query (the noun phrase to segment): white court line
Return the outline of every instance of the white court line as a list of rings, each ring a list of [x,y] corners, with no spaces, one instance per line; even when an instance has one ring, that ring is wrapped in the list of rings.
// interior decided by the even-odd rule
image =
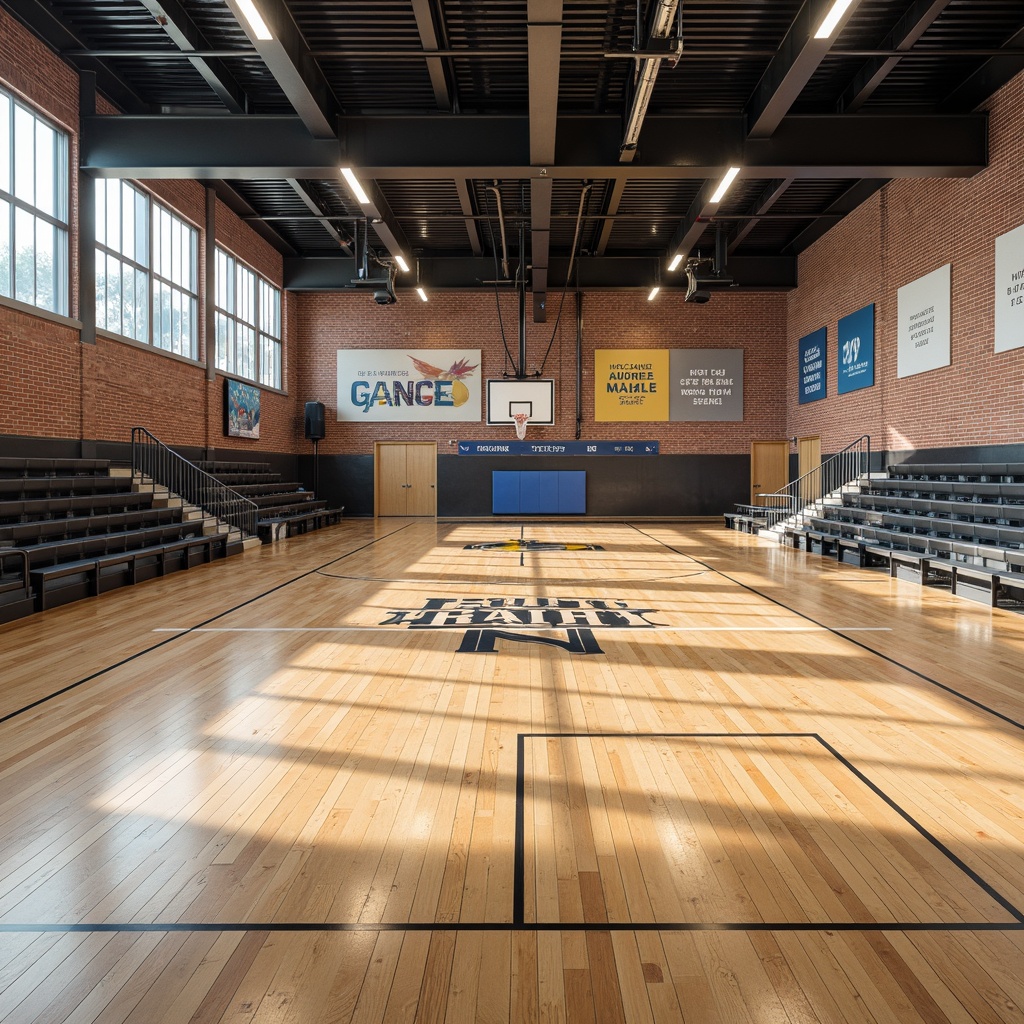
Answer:
[[[665,627],[608,626],[597,624],[568,624],[559,627],[535,625],[493,624],[460,625],[414,628],[403,626],[278,627],[170,627],[152,629],[156,633],[277,633],[382,632],[417,633],[464,629],[528,629],[538,632],[553,631],[560,632],[567,628],[581,628],[640,633],[664,632],[677,633],[745,633],[768,632],[801,633],[826,632],[885,632],[892,631],[891,627],[802,626],[786,627]]]

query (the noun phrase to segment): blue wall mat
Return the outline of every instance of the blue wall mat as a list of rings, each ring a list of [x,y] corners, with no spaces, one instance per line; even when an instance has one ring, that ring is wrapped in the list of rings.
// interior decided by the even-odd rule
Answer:
[[[558,471],[558,493],[557,512],[567,514],[583,514],[586,510],[586,471]]]
[[[520,510],[520,473],[507,471],[492,471],[492,514],[518,514]]]

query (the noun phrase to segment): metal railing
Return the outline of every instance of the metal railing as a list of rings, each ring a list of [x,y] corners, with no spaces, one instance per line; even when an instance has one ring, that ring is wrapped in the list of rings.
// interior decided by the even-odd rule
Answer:
[[[197,506],[210,515],[239,530],[245,538],[257,536],[258,505],[230,488],[171,449],[144,428],[135,426],[132,430],[132,472],[148,478],[157,484],[180,496],[186,503]]]
[[[863,435],[811,470],[776,492],[757,496],[763,504],[745,507],[763,514],[769,527],[785,519],[794,518],[794,524],[803,529],[808,518],[819,513],[829,495],[840,493],[854,481],[865,475],[870,479],[871,442],[869,435]]]

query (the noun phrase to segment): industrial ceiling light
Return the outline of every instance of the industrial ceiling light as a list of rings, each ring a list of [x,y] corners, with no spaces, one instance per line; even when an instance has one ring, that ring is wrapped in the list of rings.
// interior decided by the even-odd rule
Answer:
[[[682,253],[677,253],[673,258],[668,266],[668,271],[673,272],[677,270],[683,258]]]
[[[660,285],[655,285],[649,293],[647,297],[648,301],[652,301],[658,294],[660,290]]]
[[[400,254],[396,254],[395,259],[401,271],[405,272],[409,272],[409,267],[404,257]]]
[[[427,294],[421,286],[417,286],[416,291],[418,295],[423,302],[427,302],[428,298]]]
[[[740,171],[740,167],[730,167],[723,177],[715,191],[708,202],[715,205],[720,202]]]
[[[351,168],[347,167],[341,167],[340,171],[348,185],[358,202],[362,205],[368,205],[370,201],[368,196]]]
[[[819,39],[826,39],[830,37],[834,31],[839,21],[853,0],[834,0],[834,3],[815,34],[814,38]]]
[[[271,40],[273,36],[261,15],[251,0],[236,0],[236,4],[258,40],[266,41]]]

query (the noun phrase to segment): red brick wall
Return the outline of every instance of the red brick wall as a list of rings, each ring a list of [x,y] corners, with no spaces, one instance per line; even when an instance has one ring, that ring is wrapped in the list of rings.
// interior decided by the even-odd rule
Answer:
[[[785,413],[782,395],[785,371],[780,355],[785,340],[785,294],[721,292],[705,305],[683,303],[682,292],[668,291],[649,304],[643,291],[592,292],[584,295],[582,439],[659,439],[666,453],[749,453],[750,440],[784,436]],[[343,348],[425,348],[482,349],[483,366],[475,374],[477,381],[500,377],[506,364],[494,293],[433,293],[427,305],[405,294],[396,305],[377,307],[366,293],[308,293],[297,296],[298,335],[303,358],[299,367],[298,390],[306,399],[322,401],[327,408],[327,436],[320,451],[334,453],[368,453],[376,440],[438,440],[443,453],[451,439],[511,437],[511,428],[469,423],[338,423],[336,416],[336,350]],[[594,423],[593,351],[597,348],[738,348],[745,349],[745,419],[739,423]],[[527,372],[539,369],[550,340],[555,337],[542,375],[556,378],[556,425],[528,428],[531,439],[572,439],[575,431],[575,313],[573,296],[569,294],[556,332],[554,326],[559,296],[549,296],[547,324],[527,323]],[[506,340],[514,357],[518,358],[518,306],[515,296],[507,293],[501,303]]]
[[[799,288],[789,295],[786,392],[789,405],[788,434],[822,434],[823,450],[834,450],[866,431],[880,448],[900,450],[1021,442],[1020,412],[1024,377],[1024,348],[998,354],[993,351],[994,238],[1024,223],[1024,78],[1022,74],[1002,89],[987,105],[990,115],[990,167],[969,180],[902,180],[889,185],[800,256]],[[948,262],[952,264],[951,365],[903,379],[897,378],[897,289]],[[836,320],[872,301],[876,304],[876,386],[843,396],[836,395]],[[797,341],[802,335],[828,324],[828,398],[801,406],[797,404]]]

